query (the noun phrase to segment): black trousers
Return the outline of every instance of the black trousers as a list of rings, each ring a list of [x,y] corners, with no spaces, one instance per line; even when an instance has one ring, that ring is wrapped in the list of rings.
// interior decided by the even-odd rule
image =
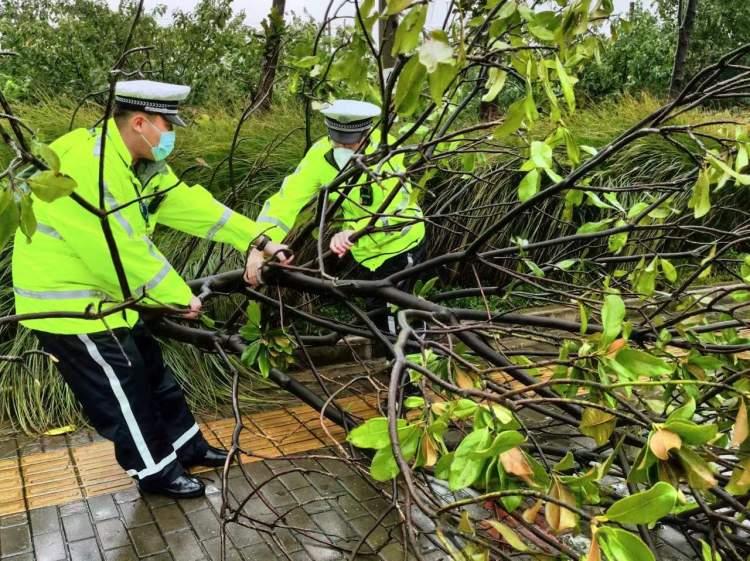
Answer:
[[[360,278],[366,280],[378,280],[383,279],[397,272],[410,268],[424,260],[426,253],[426,239],[423,239],[418,245],[411,249],[390,258],[373,272],[358,263],[350,276],[354,278]],[[390,311],[389,303],[377,297],[365,297],[365,311],[383,333],[397,334],[396,318]],[[411,290],[417,279],[409,278],[399,283],[397,287],[405,292]]]
[[[183,463],[188,464],[203,457],[207,450],[207,444],[170,369],[165,365],[159,345],[143,324],[139,323],[132,329],[121,328],[106,332],[84,335],[60,335],[41,332],[35,332],[44,350],[54,355],[59,361],[57,368],[79,401],[95,429],[104,437],[114,442],[116,459],[129,475],[140,480],[168,482],[184,472]]]

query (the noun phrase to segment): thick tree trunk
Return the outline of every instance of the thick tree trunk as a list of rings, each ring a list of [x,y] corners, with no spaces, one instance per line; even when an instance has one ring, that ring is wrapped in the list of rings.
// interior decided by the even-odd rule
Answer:
[[[270,105],[272,100],[273,88],[285,26],[284,21],[284,15],[286,0],[273,0],[271,11],[263,24],[266,36],[266,41],[264,49],[261,76],[255,99],[260,108],[267,109]]]
[[[381,47],[383,68],[385,69],[394,67],[395,59],[392,55],[392,50],[395,37],[395,33],[398,26],[398,17],[394,15],[387,18],[385,22],[381,20],[378,25],[379,33],[379,44]],[[379,9],[381,13],[385,10],[387,4],[386,0],[379,0]]]
[[[678,36],[669,94],[673,98],[677,96],[681,90],[684,84],[685,74],[685,64],[690,45],[690,41],[696,16],[698,5],[698,0],[684,0],[686,5],[684,10],[678,9]],[[679,7],[683,6],[682,0]]]

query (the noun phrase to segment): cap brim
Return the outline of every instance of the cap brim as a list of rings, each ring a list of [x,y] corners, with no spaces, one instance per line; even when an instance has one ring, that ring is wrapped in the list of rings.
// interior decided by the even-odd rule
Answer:
[[[173,124],[180,127],[186,127],[187,123],[177,114],[159,114],[164,118]]]

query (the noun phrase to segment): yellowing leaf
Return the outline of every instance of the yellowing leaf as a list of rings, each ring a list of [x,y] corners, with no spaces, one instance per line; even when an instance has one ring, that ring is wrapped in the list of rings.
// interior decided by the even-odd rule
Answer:
[[[71,433],[75,431],[77,427],[73,424],[51,429],[43,433],[46,436],[56,436]]]
[[[423,459],[423,467],[430,467],[434,466],[437,460],[437,450],[435,444],[432,439],[429,435],[424,435],[421,442],[421,448]]]
[[[556,503],[548,502],[545,508],[545,517],[548,524],[555,533],[562,533],[573,529],[577,526],[578,520],[578,516],[575,512]],[[576,505],[575,497],[568,488],[561,483],[557,478],[554,478],[551,488],[549,492],[549,496],[567,505],[574,506]]]
[[[455,375],[456,385],[462,389],[474,389],[474,380],[472,376],[466,372],[462,370],[457,368]]]
[[[493,529],[512,547],[516,550],[523,552],[528,551],[528,548],[517,533],[507,525],[495,520],[487,520],[484,522]]]
[[[521,449],[516,447],[500,454],[499,458],[504,470],[508,473],[520,478],[526,483],[530,485],[533,483],[532,477],[533,471]]]
[[[543,505],[543,501],[539,498],[534,504],[523,512],[522,517],[527,523],[532,524],[536,522],[537,517],[540,510]]]
[[[740,398],[740,403],[738,412],[732,432],[732,445],[738,447],[747,439],[749,430],[747,409],[744,399]]]
[[[661,460],[665,461],[669,459],[669,451],[674,449],[679,450],[682,445],[682,440],[679,435],[665,429],[658,429],[652,436],[649,443],[649,446],[654,455]]]
[[[594,439],[599,446],[603,445],[608,441],[615,428],[616,420],[615,416],[599,409],[588,407],[583,412],[580,427],[581,433]]]

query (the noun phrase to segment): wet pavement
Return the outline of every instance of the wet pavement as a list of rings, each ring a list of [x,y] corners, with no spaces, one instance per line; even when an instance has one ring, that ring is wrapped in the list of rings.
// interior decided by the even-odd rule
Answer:
[[[251,487],[261,486],[260,491],[244,504],[242,524],[227,523],[227,560],[239,561],[288,559],[295,561],[349,559],[351,550],[361,542],[363,546],[355,559],[365,561],[393,561],[404,559],[399,520],[378,488],[345,463],[326,459],[301,458],[294,461],[280,460],[253,463],[245,466],[249,482],[236,466],[230,473],[229,500],[235,507],[252,492]],[[176,501],[158,496],[140,494],[134,487],[125,491],[0,517],[0,558],[13,561],[124,561],[144,559],[152,561],[182,561],[219,560],[221,538],[219,516],[222,502],[220,476],[215,472],[204,473],[208,489],[206,498]],[[430,560],[446,559],[426,538],[423,544]]]

